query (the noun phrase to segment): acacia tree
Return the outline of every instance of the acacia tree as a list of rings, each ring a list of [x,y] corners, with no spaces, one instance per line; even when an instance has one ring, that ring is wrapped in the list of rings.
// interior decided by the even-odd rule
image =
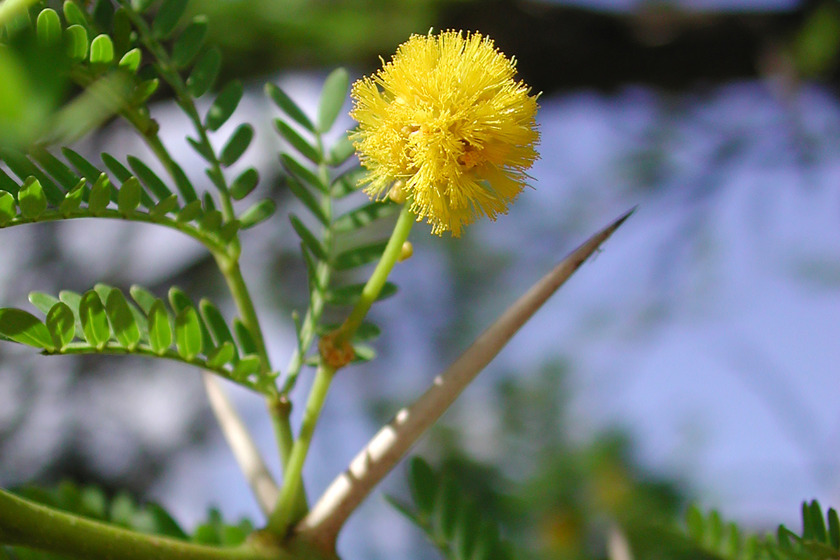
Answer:
[[[529,318],[628,217],[627,213],[583,243],[524,294],[413,402],[404,407],[370,441],[319,498],[305,494],[302,471],[333,377],[347,364],[372,358],[367,342],[379,332],[365,317],[374,302],[396,291],[386,280],[395,263],[411,256],[409,234],[415,221],[427,221],[433,234],[459,236],[462,229],[480,217],[497,218],[521,192],[537,153],[536,98],[515,76],[515,64],[479,33],[448,32],[411,37],[378,73],[353,85],[355,130],[327,143],[350,87],[347,71],[337,70],[326,79],[314,120],[273,83],[264,88],[282,115],[274,123],[289,149],[279,157],[289,187],[307,213],[291,217],[308,275],[309,306],[294,321],[298,344],[283,370],[269,360],[265,334],[240,265],[241,231],[270,218],[276,205],[270,198],[247,204],[260,180],[255,167],[232,175],[229,168],[245,154],[256,131],[242,122],[228,138],[217,139],[219,129],[231,118],[244,92],[238,80],[219,87],[206,113],[196,101],[210,95],[220,66],[220,50],[205,44],[207,21],[199,15],[183,23],[187,0],[99,0],[91,6],[65,0],[62,15],[28,0],[0,3],[4,48],[0,61],[6,76],[0,158],[0,227],[85,218],[142,222],[173,229],[196,240],[213,256],[238,312],[230,320],[207,298],[197,302],[175,286],[163,298],[135,284],[128,291],[98,283],[85,293],[30,294],[30,302],[44,317],[16,307],[0,308],[0,337],[36,348],[46,355],[117,354],[171,360],[194,366],[201,374],[218,420],[265,516],[265,523],[222,528],[221,520],[188,536],[163,509],[153,505],[138,508],[144,523],[103,503],[100,495],[75,488],[59,494],[0,492],[0,556],[50,558],[57,554],[88,558],[334,558],[336,539],[347,518]],[[423,461],[415,458],[409,472],[415,504],[401,506],[450,559],[515,557],[492,523]],[[779,541],[749,540],[751,548],[742,548],[740,534],[732,531],[723,552],[719,520],[693,513],[690,534],[675,533],[696,549],[733,558],[815,557],[838,548],[837,514],[830,513],[827,531],[818,504],[807,507],[803,538],[782,531]],[[194,127],[186,140],[204,160],[208,185],[194,185],[162,140],[148,100],[163,83]],[[264,396],[284,471],[276,482],[216,378],[221,377]],[[68,146],[114,115],[129,123],[151,150],[166,175],[154,173],[151,162],[104,153],[96,163]],[[51,67],[49,75],[74,82],[81,93],[52,111],[33,112],[26,60]],[[290,425],[291,391],[310,366],[315,374],[299,428]],[[393,231],[388,239],[360,244],[370,224],[395,218]],[[377,262],[365,283],[342,285],[336,274]],[[349,309],[337,328],[324,320],[326,306]],[[335,202],[355,195],[351,209],[338,215]],[[363,189],[373,200],[354,194]]]

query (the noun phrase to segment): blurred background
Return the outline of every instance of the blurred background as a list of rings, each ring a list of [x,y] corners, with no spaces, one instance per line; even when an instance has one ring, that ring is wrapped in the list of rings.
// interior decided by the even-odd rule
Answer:
[[[835,0],[551,0],[335,0],[192,0],[190,10],[209,16],[212,39],[224,51],[223,79],[238,77],[247,83],[246,97],[220,140],[241,120],[255,124],[259,135],[241,164],[259,167],[263,192],[277,197],[281,209],[271,221],[243,234],[245,275],[253,284],[275,364],[284,365],[295,345],[290,312],[305,305],[305,273],[286,214],[297,207],[278,176],[277,153],[282,146],[269,125],[276,112],[261,93],[265,80],[277,83],[313,115],[320,85],[329,70],[343,64],[355,78],[376,69],[410,34],[450,28],[481,31],[518,60],[520,75],[540,96],[541,159],[532,170],[532,186],[497,223],[478,222],[459,239],[431,237],[425,224],[414,229],[415,256],[393,273],[401,292],[372,309],[385,334],[375,342],[378,360],[342,371],[333,386],[306,470],[310,495],[317,495],[399,406],[414,397],[514,299],[587,236],[636,204],[637,212],[513,340],[416,451],[451,473],[502,526],[526,559],[605,558],[603,531],[612,519],[674,518],[692,501],[757,530],[798,524],[800,501],[817,497],[827,506],[840,504],[840,413],[836,404],[840,342],[840,111],[837,56],[840,51],[840,3]],[[214,422],[195,371],[141,360],[45,358],[6,344],[0,348],[0,484],[54,483],[67,478],[161,502],[191,528],[215,505],[230,519],[261,516]],[[233,310],[209,255],[188,239],[144,225],[78,221],[4,230],[0,247],[0,305],[25,307],[28,291],[88,290],[98,280],[124,288],[136,282],[163,294],[172,283]],[[340,552],[353,559],[438,558],[436,551],[383,498],[380,490],[355,514],[339,542]],[[166,141],[196,185],[204,183],[202,165],[183,139],[187,123],[163,91],[152,108]],[[115,121],[74,147],[94,160],[101,151],[152,158],[126,125]],[[231,390],[269,457],[273,440],[260,397]],[[386,493],[406,495],[402,466],[386,480]],[[302,400],[310,380],[307,375],[294,394]]]

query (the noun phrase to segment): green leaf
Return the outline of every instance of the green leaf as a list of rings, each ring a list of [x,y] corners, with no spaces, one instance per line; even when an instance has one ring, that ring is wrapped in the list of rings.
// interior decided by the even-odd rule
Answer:
[[[384,241],[354,248],[340,254],[336,258],[334,262],[334,268],[337,270],[345,270],[364,265],[374,261],[381,257],[388,242]]]
[[[433,511],[438,484],[437,477],[429,464],[419,457],[413,457],[409,463],[408,476],[409,488],[414,502],[417,507],[422,518],[429,519]]]
[[[118,64],[118,67],[122,68],[131,73],[136,73],[142,60],[142,51],[138,48],[133,48],[125,53],[121,58]]]
[[[235,80],[228,83],[217,96],[205,119],[205,126],[212,131],[218,130],[228,119],[233,113],[237,107],[243,95],[243,87],[241,81]]]
[[[28,158],[23,153],[8,149],[0,151],[0,157],[16,175],[23,180],[27,179],[31,176],[37,179],[40,183],[47,201],[53,204],[58,204],[63,198],[65,194],[65,190],[60,188],[40,169]],[[52,157],[48,153],[47,157]]]
[[[40,183],[35,177],[28,177],[18,193],[18,200],[22,214],[25,218],[32,219],[38,218],[46,209],[47,205],[47,201]]]
[[[63,216],[67,216],[78,210],[85,196],[86,191],[87,191],[85,179],[81,179],[75,188],[68,192],[63,201],[59,205],[59,211]]]
[[[307,130],[314,133],[315,128],[311,121],[294,101],[279,87],[268,82],[265,86],[265,92],[280,109],[289,117]]]
[[[234,200],[242,200],[255,189],[259,180],[259,175],[256,169],[252,167],[247,169],[234,180],[230,187],[230,194]]]
[[[159,199],[165,199],[174,193],[170,190],[166,185],[144,162],[133,156],[128,156],[127,161],[137,178]]]
[[[235,335],[243,355],[257,354],[257,349],[253,337],[250,331],[239,318],[234,318],[233,323]]]
[[[195,308],[191,300],[184,291],[174,286],[170,288],[168,295],[171,306],[176,314],[188,309]],[[213,341],[209,331],[197,313],[198,322],[202,338],[202,348],[209,349],[213,347]]]
[[[92,15],[97,26],[102,29],[110,29],[112,25],[115,10],[111,0],[97,0],[94,6]]]
[[[102,215],[110,202],[112,189],[107,175],[102,173],[92,188],[88,200],[88,207],[90,212],[96,216]]]
[[[200,312],[212,335],[216,345],[220,346],[226,342],[233,342],[233,336],[222,314],[213,303],[206,299],[202,299],[199,304]]]
[[[218,233],[219,236],[223,241],[228,242],[232,241],[237,234],[241,228],[241,223],[236,219],[231,221],[226,222],[220,229]]]
[[[300,181],[303,185],[309,185],[326,194],[328,190],[327,186],[316,176],[314,172],[309,169],[287,154],[280,154],[281,163],[285,171]]]
[[[151,217],[158,220],[162,218],[167,214],[175,210],[178,206],[178,200],[177,195],[172,194],[163,199],[151,209],[150,213]]]
[[[840,549],[840,519],[837,512],[834,508],[829,508],[827,513],[828,521],[828,527],[829,541],[831,546],[836,549]]]
[[[355,146],[345,133],[331,148],[327,160],[328,164],[333,167],[341,165],[349,159],[355,152]]]
[[[173,310],[177,313],[194,306],[193,305],[191,300],[184,291],[177,287],[174,286],[169,289],[168,294],[169,303]]]
[[[0,190],[2,190],[10,193],[15,196],[19,190],[19,186],[17,182],[12,179],[0,168]]]
[[[335,198],[341,198],[359,190],[361,180],[366,176],[367,172],[363,167],[356,166],[338,176],[332,183],[330,189],[331,195]]]
[[[15,200],[12,194],[5,191],[0,191],[0,227],[6,226],[11,220],[15,218],[17,211]]]
[[[450,541],[453,539],[457,514],[460,504],[460,495],[455,481],[450,477],[443,477],[435,495],[435,502],[433,514],[433,524],[437,537],[443,540]]]
[[[381,334],[381,329],[373,323],[367,322],[362,322],[353,337],[353,341],[369,341],[379,337]]]
[[[56,348],[63,349],[75,338],[76,318],[71,308],[66,304],[59,301],[54,304],[49,310],[46,316],[46,326],[51,336]]]
[[[318,130],[323,133],[328,131],[335,122],[348,95],[349,89],[349,73],[343,68],[338,68],[329,74],[322,89],[318,110]]]
[[[289,177],[286,182],[292,194],[296,196],[324,226],[330,226],[330,220],[319,202],[309,189],[303,186],[293,177]]]
[[[195,151],[204,159],[208,162],[212,164],[216,161],[215,153],[213,151],[211,147],[189,136],[186,137],[188,142]]]
[[[106,312],[99,295],[95,290],[90,290],[83,295],[79,304],[79,315],[85,339],[89,344],[101,350],[106,345],[110,338],[111,333]]]
[[[73,150],[69,148],[63,147],[61,150],[63,155],[82,177],[86,179],[90,182],[95,182],[101,172],[95,165]]]
[[[39,146],[31,148],[30,153],[31,157],[41,165],[61,186],[66,191],[72,189],[78,182],[80,178],[63,162],[58,159],[42,147]]]
[[[90,49],[90,62],[93,64],[109,64],[113,61],[114,55],[113,43],[108,35],[104,34],[100,34],[91,42]]]
[[[353,362],[356,363],[366,362],[375,359],[376,355],[376,351],[371,347],[364,344],[356,343],[352,345],[354,352],[354,357]]]
[[[234,132],[220,153],[219,161],[224,166],[230,166],[238,160],[247,149],[254,136],[254,130],[252,126],[246,123],[239,126]]]
[[[203,96],[212,86],[218,75],[221,65],[221,51],[216,47],[212,47],[206,51],[199,58],[186,82],[189,92],[196,98]]]
[[[321,162],[322,158],[321,154],[318,149],[305,139],[282,119],[274,119],[275,126],[282,137],[293,147],[300,153],[312,162],[317,164]]]
[[[113,289],[107,297],[105,306],[107,315],[116,338],[120,345],[132,351],[139,343],[141,335],[140,329],[125,297],[119,289]]]
[[[53,351],[55,347],[51,336],[47,328],[41,321],[31,314],[23,310],[12,308],[2,308],[0,312],[0,334],[16,342],[42,349]]]
[[[133,213],[139,205],[141,200],[142,188],[139,182],[134,176],[123,183],[118,192],[118,208],[121,214],[127,216]]]
[[[148,315],[151,311],[152,307],[157,300],[156,296],[141,286],[137,285],[132,285],[129,290],[130,294],[134,300],[139,306],[142,311]]]
[[[37,291],[29,292],[28,298],[30,302],[34,306],[40,311],[46,315],[52,307],[60,301],[59,299],[52,295]]]
[[[219,368],[235,359],[235,348],[232,342],[225,342],[213,349],[207,356],[207,364],[212,368]]]
[[[36,28],[37,38],[40,45],[47,46],[51,46],[60,42],[62,37],[62,28],[60,19],[56,11],[50,8],[46,8],[40,12],[37,19]]]
[[[136,12],[141,14],[148,10],[155,1],[156,0],[131,0],[131,6]]]
[[[87,19],[81,8],[72,0],[65,0],[63,4],[63,11],[66,21],[70,24],[83,26],[87,27]]]
[[[156,78],[151,79],[140,82],[136,87],[131,100],[134,105],[141,105],[145,103],[159,87],[159,80]]]
[[[156,299],[149,310],[148,317],[148,322],[150,345],[155,353],[162,356],[168,349],[172,343],[172,329],[169,315],[162,300]]]
[[[293,228],[304,244],[312,253],[316,258],[323,261],[327,259],[327,252],[314,234],[310,232],[297,216],[293,214],[289,214],[289,218]]]
[[[254,355],[248,355],[242,357],[234,366],[232,373],[233,379],[239,381],[246,381],[249,375],[258,373],[260,369],[261,363],[260,359]]]
[[[201,229],[208,232],[217,232],[220,228],[223,220],[223,216],[221,212],[217,210],[212,210],[205,213],[202,217],[199,224]]]
[[[190,306],[180,311],[176,316],[175,322],[176,346],[180,355],[187,360],[193,360],[202,350],[202,336],[199,318],[195,308]]]
[[[164,0],[159,10],[152,23],[152,31],[154,36],[158,39],[165,39],[169,37],[175,29],[179,21],[186,11],[188,0]]]
[[[171,169],[178,191],[186,202],[190,202],[198,199],[195,189],[181,167],[176,162],[172,162],[172,167]]]
[[[365,226],[379,219],[395,214],[400,210],[400,206],[389,201],[374,201],[366,205],[350,211],[338,217],[334,222],[333,227],[336,232],[347,232],[355,230]]]
[[[247,209],[240,215],[238,219],[241,225],[241,229],[247,229],[255,226],[268,218],[274,213],[276,206],[273,200],[269,199],[264,199]]]
[[[120,182],[124,182],[132,177],[132,173],[120,162],[108,153],[102,153],[100,156],[103,162],[108,169]],[[92,177],[88,177],[88,180],[93,181],[99,176],[99,170],[95,168],[95,172]]]
[[[185,223],[198,219],[203,215],[202,204],[200,200],[193,200],[193,201],[184,206],[178,214],[177,219],[178,222]]]
[[[65,29],[64,38],[67,54],[72,60],[79,61],[84,60],[87,56],[89,43],[86,29],[80,25],[71,25]]]
[[[181,34],[175,42],[172,53],[172,61],[176,67],[181,68],[187,67],[197,55],[201,49],[207,36],[208,26],[208,21],[207,17],[203,15],[195,16],[192,21]]]
[[[476,507],[471,503],[464,503],[458,513],[455,526],[454,543],[457,557],[466,559],[470,558],[474,550],[482,519]]]
[[[121,6],[115,12],[113,18],[113,27],[111,32],[111,36],[114,44],[115,53],[125,55],[131,47],[132,41],[132,25],[126,8]],[[109,0],[104,1],[110,4]]]

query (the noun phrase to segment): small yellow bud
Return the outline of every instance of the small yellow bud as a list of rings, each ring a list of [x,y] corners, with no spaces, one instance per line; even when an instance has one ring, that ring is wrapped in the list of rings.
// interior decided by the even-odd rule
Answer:
[[[400,254],[397,260],[400,262],[404,261],[412,257],[413,253],[413,246],[411,242],[405,241],[402,246]]]
[[[404,188],[406,183],[402,180],[396,180],[392,186],[389,191],[388,196],[392,201],[398,204],[403,204],[406,199],[406,194]]]

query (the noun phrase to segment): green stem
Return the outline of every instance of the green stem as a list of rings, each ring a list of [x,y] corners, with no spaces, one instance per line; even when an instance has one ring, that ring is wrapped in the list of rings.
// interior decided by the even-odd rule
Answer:
[[[248,542],[236,548],[220,548],[194,544],[169,538],[139,533],[57,510],[0,490],[0,539],[5,543],[45,550],[53,553],[105,560],[146,560],[150,558],[167,560],[292,560],[292,556],[278,547],[267,542]]]
[[[373,303],[378,297],[392,269],[400,255],[404,243],[408,237],[416,217],[409,209],[410,204],[406,202],[402,208],[390,239],[377,266],[363,289],[359,300],[348,317],[340,328],[335,344],[339,347],[342,342],[349,342],[361,324]]]
[[[294,443],[290,457],[287,463],[280,495],[274,511],[269,518],[266,530],[281,537],[286,535],[291,525],[299,519],[296,515],[296,504],[301,486],[302,470],[311,442],[312,437],[330,386],[336,370],[322,361],[317,370],[304,413],[299,437]],[[340,335],[347,343],[352,338],[372,304],[377,298],[400,254],[402,246],[407,239],[416,216],[404,205],[388,243],[379,262],[364,288],[360,299],[345,322],[340,329]]]
[[[302,471],[306,456],[308,452],[313,434],[330,386],[335,370],[323,364],[317,370],[314,382],[310,391],[302,422],[300,433],[292,448],[291,453],[285,467],[283,483],[277,505],[269,518],[266,530],[276,535],[285,536],[291,524],[295,522],[296,504],[301,489]]]
[[[243,323],[252,334],[262,366],[262,376],[268,376],[271,372],[271,366],[262,332],[254,305],[241,272],[238,260],[219,253],[214,253],[215,257],[237,307]],[[290,455],[293,438],[290,421],[290,406],[276,406],[277,390],[273,382],[268,386],[263,387],[271,392],[266,401],[277,441],[280,448],[281,457],[286,457]]]

